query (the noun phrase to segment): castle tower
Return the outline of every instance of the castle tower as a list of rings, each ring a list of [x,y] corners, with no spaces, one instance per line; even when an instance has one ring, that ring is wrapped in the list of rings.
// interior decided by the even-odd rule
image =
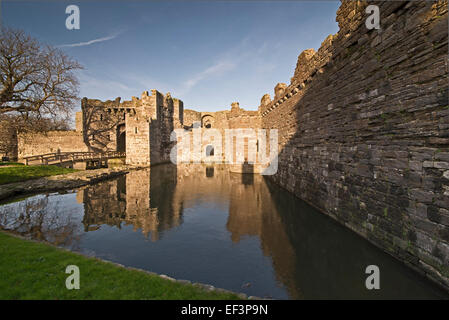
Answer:
[[[173,114],[175,128],[182,127],[183,123],[183,118],[184,108],[183,101],[175,98],[173,100],[174,113]]]
[[[126,151],[127,155],[126,162],[128,164],[141,165],[149,165],[151,162],[151,158],[152,144],[157,144],[157,140],[151,137],[152,126],[154,126],[162,110],[163,102],[162,95],[156,90],[151,90],[152,94],[150,96],[147,90],[143,92],[140,99],[133,97],[135,113],[129,113],[125,115],[126,131]]]

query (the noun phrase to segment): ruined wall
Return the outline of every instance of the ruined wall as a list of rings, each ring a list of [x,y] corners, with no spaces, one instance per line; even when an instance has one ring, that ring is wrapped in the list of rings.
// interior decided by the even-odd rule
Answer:
[[[238,103],[233,103],[230,111],[227,115],[228,120],[229,124],[228,123],[229,128],[251,128],[256,129],[261,127],[261,119],[260,115],[258,111],[248,111],[240,108]]]
[[[133,97],[134,113],[125,116],[126,140],[127,164],[145,164],[150,163],[150,122],[155,120],[156,114],[156,96],[149,96],[148,91],[142,92],[141,99]]]
[[[258,149],[257,141],[256,137],[258,128],[261,128],[261,117],[259,111],[249,111],[239,107],[239,102],[232,102],[230,110],[211,112],[199,112],[192,110],[184,109],[184,124],[183,128],[190,132],[190,156],[184,163],[189,161],[198,162],[208,162],[223,163],[227,161],[225,157],[226,143],[226,138],[233,138],[233,158],[232,162],[236,161],[240,155],[244,162],[252,162],[248,155],[249,145],[256,152],[255,166],[253,164],[242,166],[242,163],[235,164],[230,165],[230,170],[234,172],[246,172],[250,173],[259,172],[262,170],[258,163],[257,153]],[[254,138],[243,138],[244,147],[242,151],[236,148],[237,136],[243,136],[239,133],[235,132],[231,132],[231,129],[251,129],[254,134]],[[221,135],[221,144],[212,137],[210,133],[218,131]],[[181,155],[185,146],[178,143],[178,156]],[[202,137],[200,146],[194,141],[197,134]],[[211,159],[208,155],[209,149],[214,151],[210,153]],[[250,135],[248,132],[243,134]],[[198,148],[201,150],[199,155]]]
[[[81,115],[76,114],[76,125],[77,131],[81,130],[84,141],[89,151],[94,152],[119,151],[125,151],[124,148],[119,147],[118,141],[121,133],[120,126],[124,125],[125,121],[125,115],[131,111],[130,105],[130,101],[119,102],[122,98],[118,97],[114,100],[102,101],[95,99],[91,99],[83,98],[81,102]]]
[[[83,98],[81,102],[82,111],[76,113],[75,119],[76,127],[75,131],[26,132],[18,133],[18,158],[56,152],[92,152],[117,151],[117,126],[124,122],[122,113],[113,108],[120,105],[120,98],[113,101],[109,101],[103,102],[99,100]]]
[[[18,138],[18,159],[28,156],[58,152],[84,152],[89,151],[85,143],[84,144],[82,133],[74,131],[52,131],[45,133],[19,133]]]
[[[195,122],[201,123],[201,112],[193,111],[195,110],[185,109],[183,114],[184,120],[184,126],[188,127],[192,127]]]
[[[11,161],[17,158],[18,147],[17,132],[15,128],[11,126],[8,120],[1,120],[0,123],[0,161],[4,157],[9,158]]]
[[[183,102],[177,98],[173,99],[168,92],[165,96],[156,90],[151,90],[151,96],[148,91],[144,91],[140,98],[134,97],[129,101],[120,102],[120,96],[114,100],[103,101],[84,98],[82,102],[82,112],[77,115],[76,121],[78,132],[82,127],[83,138],[89,150],[94,152],[115,151],[127,152],[126,163],[136,165],[149,165],[168,161],[171,148],[173,144],[170,140],[170,135],[174,128],[180,128],[183,124]]]
[[[64,152],[79,151],[99,152],[114,151],[127,152],[126,164],[145,165],[170,162],[170,152],[175,145],[175,141],[170,141],[170,136],[174,129],[183,128],[191,131],[195,122],[198,128],[206,130],[210,128],[218,129],[224,138],[226,129],[239,128],[260,128],[260,111],[247,111],[239,107],[238,103],[233,103],[231,110],[212,112],[200,112],[184,109],[183,101],[171,97],[170,92],[164,95],[156,90],[151,90],[151,94],[147,91],[143,92],[140,98],[134,97],[129,101],[121,101],[120,96],[114,100],[103,101],[96,99],[83,98],[81,102],[81,112],[77,112],[75,117],[76,131],[51,135],[56,138],[56,145],[47,139],[48,134],[39,134],[23,136],[19,148],[21,157],[60,151]],[[205,140],[201,148],[205,149],[211,144]]]
[[[180,100],[176,98],[173,98],[173,109],[174,107],[173,114],[174,122],[176,127],[180,127],[183,125],[184,119],[184,106],[183,101]]]
[[[151,95],[146,91],[142,94],[141,99],[133,97],[134,111],[126,114],[126,142],[127,164],[131,164],[146,165],[167,162],[170,160],[170,152],[174,142],[170,142],[170,135],[174,128],[181,128],[183,119],[182,113],[183,109],[183,103],[178,99],[174,100],[168,92],[165,96],[156,90],[151,90]]]
[[[380,6],[381,30],[368,30],[365,25],[367,3],[363,1],[344,1],[336,14],[340,29],[337,34],[327,38],[318,51],[308,50],[301,54],[290,85],[277,87],[282,89],[271,102],[265,95],[259,108],[263,128],[279,128],[279,171],[271,178],[277,183],[352,229],[393,255],[441,284],[449,287],[449,120],[448,93],[448,30],[447,1],[431,2],[368,2]]]

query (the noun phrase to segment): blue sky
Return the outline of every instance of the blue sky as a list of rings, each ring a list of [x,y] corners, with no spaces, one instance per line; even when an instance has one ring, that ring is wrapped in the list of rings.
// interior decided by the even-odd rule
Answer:
[[[245,109],[256,110],[264,93],[268,93],[273,97],[273,89],[277,82],[289,83],[294,71],[298,55],[304,50],[310,48],[318,49],[322,41],[329,35],[338,32],[335,16],[341,1],[118,1],[8,1],[2,0],[2,25],[22,29],[43,42],[57,46],[81,63],[86,68],[79,73],[81,97],[104,99],[113,99],[119,96],[127,100],[134,96],[139,96],[145,90],[155,89],[183,100],[185,107],[201,111],[229,110],[231,102],[238,101]],[[80,30],[68,30],[65,26],[65,7],[74,3],[80,7]]]

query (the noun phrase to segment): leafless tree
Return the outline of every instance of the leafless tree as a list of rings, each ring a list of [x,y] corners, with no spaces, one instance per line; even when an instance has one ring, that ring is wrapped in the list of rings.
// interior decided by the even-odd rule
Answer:
[[[10,113],[22,115],[27,120],[31,115],[34,119],[68,117],[77,99],[78,89],[78,82],[74,72],[82,68],[80,64],[66,55],[60,50],[40,43],[20,30],[4,28],[0,30],[0,114]]]
[[[2,228],[31,238],[52,243],[63,246],[77,247],[79,242],[81,231],[78,224],[69,211],[60,212],[64,205],[58,201],[51,203],[49,201],[49,196],[48,196],[30,198],[22,201],[5,205],[0,208],[0,229]]]

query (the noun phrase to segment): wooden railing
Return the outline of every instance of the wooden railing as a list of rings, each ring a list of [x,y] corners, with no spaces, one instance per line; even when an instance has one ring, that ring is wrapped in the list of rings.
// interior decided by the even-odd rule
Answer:
[[[104,160],[112,158],[121,158],[126,157],[126,152],[109,151],[101,153],[93,152],[70,152],[50,153],[46,154],[23,157],[26,165],[35,164],[36,160],[40,164],[44,165],[51,164],[67,162],[78,162],[96,160]]]

